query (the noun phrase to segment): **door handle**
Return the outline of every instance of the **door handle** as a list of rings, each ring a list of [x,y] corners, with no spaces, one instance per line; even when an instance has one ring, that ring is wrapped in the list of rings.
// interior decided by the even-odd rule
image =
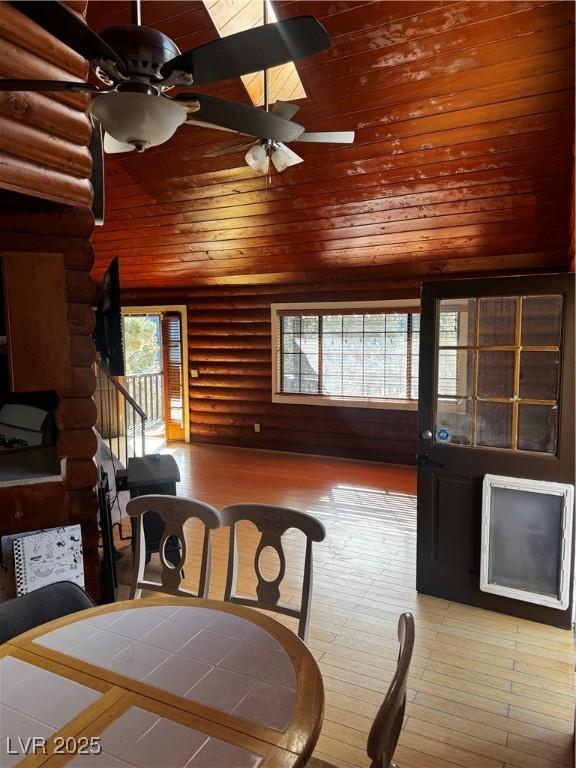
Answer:
[[[418,455],[417,459],[419,466],[432,466],[440,468],[444,468],[444,464],[438,462],[431,458],[429,454],[425,453]]]

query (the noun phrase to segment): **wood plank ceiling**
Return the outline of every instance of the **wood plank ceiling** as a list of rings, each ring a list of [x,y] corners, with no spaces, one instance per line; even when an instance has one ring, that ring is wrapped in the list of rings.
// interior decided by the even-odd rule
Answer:
[[[297,117],[310,130],[356,129],[354,146],[294,144],[306,161],[280,174],[273,172],[268,184],[244,164],[243,153],[206,159],[204,153],[239,140],[222,132],[183,126],[169,143],[140,155],[107,157],[107,220],[94,239],[97,255],[95,275],[99,277],[112,257],[119,255],[124,288],[343,280],[529,268],[555,268],[567,263],[574,121],[574,5],[570,2],[447,1],[327,2],[282,0],[274,5],[279,19],[312,13],[324,23],[334,42],[330,50],[297,64],[308,97]],[[201,2],[143,2],[143,22],[173,37],[182,50],[218,37]],[[87,19],[97,29],[131,20],[128,2],[91,2]],[[202,89],[211,94],[249,102],[240,79]]]

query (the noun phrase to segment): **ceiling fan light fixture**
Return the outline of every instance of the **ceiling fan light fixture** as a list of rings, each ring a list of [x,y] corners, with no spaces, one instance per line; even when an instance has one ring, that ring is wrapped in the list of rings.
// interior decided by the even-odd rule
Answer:
[[[288,147],[281,145],[272,152],[271,159],[276,171],[281,172],[289,167],[303,162],[303,158],[299,156]]]
[[[177,129],[187,118],[187,109],[165,97],[139,93],[120,91],[101,95],[92,101],[89,110],[92,115],[100,121],[106,133],[119,142],[129,144],[141,151],[147,147],[159,145],[170,139]]]
[[[257,144],[249,149],[245,156],[246,163],[254,170],[264,174],[268,172],[269,166],[269,157],[266,149],[262,144]]]

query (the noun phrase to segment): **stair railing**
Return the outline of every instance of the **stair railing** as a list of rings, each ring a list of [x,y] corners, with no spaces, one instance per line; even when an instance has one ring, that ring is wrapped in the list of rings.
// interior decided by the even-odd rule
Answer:
[[[126,388],[116,377],[111,376],[102,366],[98,360],[95,364],[95,371],[97,383],[94,398],[98,409],[96,428],[109,450],[112,458],[116,458],[123,466],[127,468],[129,458],[145,455],[146,413]]]

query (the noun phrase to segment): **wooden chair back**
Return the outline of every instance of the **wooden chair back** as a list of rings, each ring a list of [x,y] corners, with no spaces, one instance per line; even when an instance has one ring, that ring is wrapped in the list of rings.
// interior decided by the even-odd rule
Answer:
[[[392,680],[385,698],[376,716],[369,735],[367,749],[368,755],[371,760],[371,768],[391,768],[395,765],[392,761],[402,727],[405,713],[407,680],[414,646],[415,632],[415,626],[412,614],[408,613],[402,613],[399,619],[398,626],[398,635],[400,646],[397,668]]]
[[[311,516],[293,509],[262,504],[231,504],[221,511],[223,525],[230,527],[228,566],[224,600],[244,605],[266,609],[294,617],[299,620],[298,635],[306,643],[308,633],[313,577],[312,543],[323,541],[326,535],[323,524]],[[290,528],[295,528],[306,534],[306,548],[301,602],[298,610],[280,603],[280,585],[285,575],[286,561],[282,543],[282,535]],[[236,524],[241,521],[249,521],[256,526],[261,535],[255,554],[254,567],[257,579],[256,598],[241,596],[236,593],[238,558]],[[275,579],[271,581],[266,580],[261,573],[260,564],[261,552],[268,547],[275,549],[279,559],[279,571]]]
[[[142,589],[167,593],[172,595],[193,596],[204,598],[208,596],[210,573],[210,531],[221,526],[221,519],[219,511],[205,503],[190,498],[164,495],[143,495],[129,501],[125,509],[129,516],[137,519],[135,563],[129,599],[140,598]],[[196,594],[181,588],[182,571],[186,558],[187,548],[183,525],[191,518],[200,520],[204,525],[204,533],[198,590]],[[143,520],[144,512],[153,511],[159,515],[165,525],[159,548],[159,554],[162,568],[160,582],[146,581],[144,575],[146,560],[146,547]],[[180,562],[174,565],[166,558],[165,545],[169,537],[177,537],[181,553]]]

